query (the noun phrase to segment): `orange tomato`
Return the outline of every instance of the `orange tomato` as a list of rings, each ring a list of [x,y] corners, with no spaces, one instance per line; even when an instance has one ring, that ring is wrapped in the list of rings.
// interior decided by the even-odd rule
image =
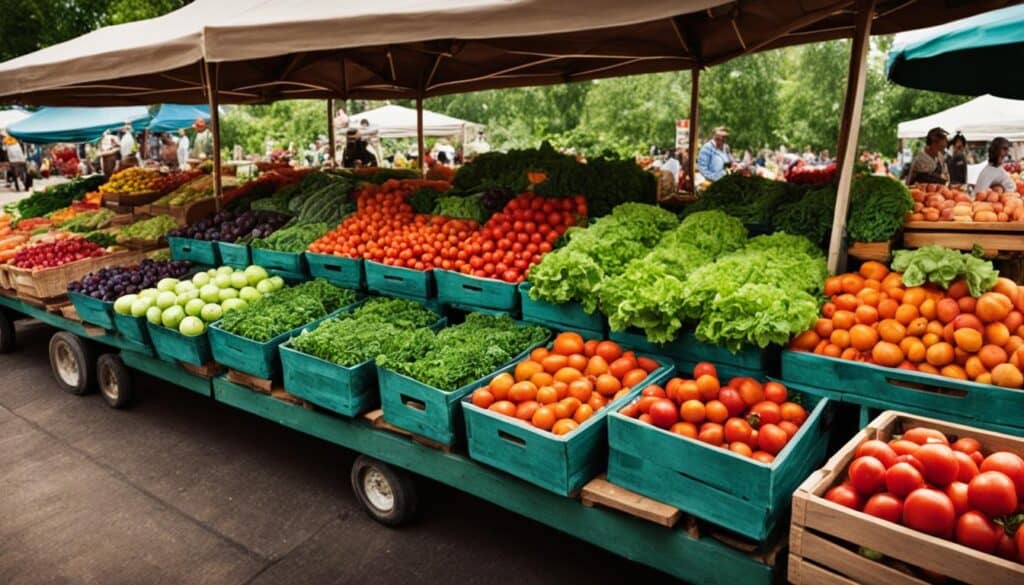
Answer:
[[[878,335],[876,331],[867,325],[859,324],[851,328],[848,334],[848,343],[854,348],[859,351],[869,351],[878,342]]]
[[[586,357],[590,358],[596,354],[596,348],[600,342],[596,339],[589,339],[584,344],[584,349],[583,353]]]
[[[837,310],[832,318],[832,322],[834,329],[841,330],[849,330],[857,321],[855,313],[848,310]]]
[[[724,443],[724,433],[722,425],[715,423],[705,423],[701,428],[698,434],[698,440],[715,446],[722,446]]]
[[[878,314],[881,319],[890,319],[894,318],[900,305],[901,304],[897,301],[891,298],[880,301],[878,307]]]
[[[628,388],[633,388],[640,384],[647,378],[648,374],[645,370],[638,368],[628,371],[622,379],[622,386]]]
[[[729,450],[740,455],[747,457],[751,457],[753,453],[751,447],[744,442],[734,442],[729,444]]]
[[[698,436],[698,430],[694,423],[686,422],[677,422],[670,427],[669,431],[676,434],[688,437],[696,440]]]
[[[699,388],[695,380],[684,380],[678,387],[676,395],[676,400],[678,403],[682,403],[688,400],[699,400],[701,396]]]
[[[842,276],[841,282],[842,284],[842,290],[846,293],[855,294],[863,288],[865,278],[857,274],[850,273]]]
[[[878,310],[873,306],[863,305],[856,308],[855,315],[856,321],[861,324],[868,325],[874,324],[878,319],[879,315]]]
[[[609,364],[609,373],[620,380],[631,370],[635,369],[637,366],[635,359],[631,359],[626,357],[620,357]]]
[[[866,279],[871,279],[881,281],[887,277],[889,273],[889,268],[880,262],[874,261],[867,261],[862,264],[859,270],[859,274]]]
[[[883,340],[897,345],[906,335],[906,329],[903,324],[894,319],[885,319],[878,324],[878,331],[879,335]]]
[[[578,370],[568,367],[563,367],[554,374],[555,381],[570,383],[575,380],[582,378],[583,374]]]
[[[593,391],[593,385],[587,378],[582,378],[573,381],[568,384],[568,395],[577,399],[583,402],[588,402]]]
[[[503,373],[496,376],[490,382],[488,387],[496,399],[500,401],[506,399],[509,389],[515,384],[515,380],[511,374],[507,373]]]
[[[542,359],[540,362],[544,371],[550,374],[554,374],[560,369],[568,366],[569,357],[565,355],[554,353],[556,354],[550,354]]]
[[[905,303],[898,307],[894,318],[901,324],[905,326],[921,315],[918,306]]]
[[[747,406],[752,406],[764,400],[765,394],[762,385],[752,378],[741,378],[738,386],[731,380],[730,385],[738,389],[741,397]]]
[[[596,354],[602,357],[607,362],[611,363],[623,356],[623,349],[616,343],[610,340],[606,340],[599,343],[596,348]]]
[[[501,400],[493,403],[487,409],[498,412],[504,415],[512,417],[516,415],[517,409],[516,405],[509,401],[505,400]]]
[[[529,380],[534,374],[545,371],[543,367],[539,362],[529,360],[518,363],[514,370],[516,380],[519,381]]]
[[[798,350],[807,351],[812,351],[814,347],[822,340],[814,330],[808,330],[795,337],[791,343],[791,347]]]
[[[581,354],[573,354],[568,357],[567,363],[568,367],[576,369],[582,372],[585,369],[589,362],[589,359],[585,355]]]
[[[558,399],[557,392],[552,386],[545,386],[538,388],[535,399],[541,404],[545,405],[555,403]]]
[[[799,426],[805,422],[808,415],[805,408],[801,405],[793,402],[783,402],[780,407],[780,411],[781,419]]]
[[[535,399],[538,391],[537,387],[531,382],[527,381],[518,382],[511,387],[508,392],[508,399],[515,403],[521,403],[525,401],[530,401]]]
[[[557,419],[554,409],[548,406],[541,406],[535,410],[531,418],[531,423],[536,427],[545,430],[550,430],[554,425]]]
[[[596,378],[595,388],[599,394],[605,397],[612,396],[623,386],[618,378],[610,374],[602,374]]]
[[[534,414],[540,407],[538,402],[530,400],[517,405],[515,414],[516,418],[527,421],[531,420]]]
[[[830,343],[842,349],[850,348],[851,342],[851,337],[850,332],[844,329],[835,329],[830,337]]]
[[[786,401],[788,394],[788,390],[783,384],[772,381],[768,381],[763,386],[765,400],[781,404]]]
[[[582,423],[589,419],[594,413],[594,409],[587,403],[584,403],[579,406],[574,413],[573,418],[577,423]]]
[[[929,364],[936,367],[941,367],[953,362],[955,356],[953,346],[948,343],[943,341],[928,347],[926,354],[926,359]]]
[[[472,404],[481,408],[489,408],[495,401],[494,395],[486,388],[481,388],[474,391],[472,395]]]
[[[580,400],[572,397],[567,397],[554,404],[554,409],[556,416],[560,419],[572,417],[576,411],[582,404]]]
[[[698,400],[689,400],[680,405],[680,417],[683,421],[695,424],[700,424],[705,420],[706,414],[706,409],[704,403]]]
[[[556,336],[552,348],[554,353],[560,354],[566,356],[576,353],[582,353],[584,349],[584,340],[578,333],[570,332],[563,332]]]
[[[871,354],[874,361],[880,365],[895,367],[902,363],[904,359],[903,353],[899,346],[894,343],[887,341],[881,341],[873,347]]]
[[[660,367],[657,361],[649,358],[643,357],[638,357],[636,361],[639,368],[643,370],[648,373],[650,373],[654,371]]]
[[[603,358],[597,355],[590,358],[584,372],[588,376],[597,376],[608,373],[609,367],[607,361]]]
[[[569,433],[578,428],[579,428],[579,423],[573,419],[567,418],[563,418],[556,422],[551,429],[552,433],[556,435],[564,435]]]
[[[549,350],[545,347],[538,347],[530,352],[530,360],[540,363],[543,359],[549,355]]]
[[[606,405],[607,401],[605,397],[595,391],[591,396],[587,403],[593,411],[598,411]]]
[[[705,404],[705,416],[708,421],[721,424],[725,422],[729,417],[729,412],[725,405],[720,400],[711,400]]]
[[[720,381],[714,376],[706,374],[699,377],[696,381],[697,388],[702,400],[708,401],[717,399],[720,389]]]

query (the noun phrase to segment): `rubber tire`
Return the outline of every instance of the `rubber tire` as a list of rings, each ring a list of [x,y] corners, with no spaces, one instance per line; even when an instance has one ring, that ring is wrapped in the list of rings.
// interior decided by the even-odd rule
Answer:
[[[63,390],[71,394],[80,396],[87,394],[96,388],[96,374],[94,350],[91,346],[75,334],[61,330],[52,336],[49,343],[48,352],[51,366],[51,370],[58,385]],[[75,361],[80,374],[76,385],[69,385],[62,379],[57,367],[55,358],[58,348],[61,344],[66,344],[71,358]]]
[[[16,348],[16,335],[13,316],[5,310],[0,309],[0,354],[6,354],[14,352]]]
[[[111,408],[118,409],[125,408],[133,399],[132,381],[130,371],[124,364],[118,354],[106,353],[97,358],[96,373],[100,393]],[[106,383],[110,379],[117,385],[117,396],[113,397],[107,393]]]
[[[412,475],[404,470],[397,468],[365,455],[360,455],[353,463],[350,476],[353,490],[360,502],[371,518],[380,523],[393,528],[405,524],[415,518],[418,503],[416,486]],[[380,474],[387,483],[394,498],[394,504],[391,510],[381,510],[371,503],[365,492],[363,478],[369,470],[374,470]]]

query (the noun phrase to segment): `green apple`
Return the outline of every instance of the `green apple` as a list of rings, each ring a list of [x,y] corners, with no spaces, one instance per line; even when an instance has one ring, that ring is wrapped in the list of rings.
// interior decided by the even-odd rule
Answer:
[[[147,315],[147,311],[154,306],[154,300],[151,298],[140,298],[133,302],[130,308],[130,314],[134,317],[138,318]]]
[[[175,329],[177,328],[181,321],[185,317],[184,310],[179,306],[175,305],[164,310],[161,317],[161,321],[164,327]]]
[[[207,273],[201,272],[196,274],[192,278],[192,283],[197,287],[201,287],[205,285],[210,283],[212,277]]]
[[[239,297],[243,300],[248,302],[252,302],[260,299],[263,295],[255,288],[251,286],[244,286],[239,292]]]
[[[183,306],[190,300],[198,299],[200,294],[198,290],[193,288],[193,289],[177,295],[176,298],[177,299],[176,304]]]
[[[231,286],[231,279],[229,275],[225,274],[217,274],[212,281],[214,285],[221,289],[228,288]]]
[[[214,284],[207,284],[202,287],[199,292],[199,298],[208,303],[219,302],[219,294],[220,288]]]
[[[275,291],[279,290],[285,286],[285,282],[283,278],[279,276],[272,276],[269,280],[272,284],[274,292]]]
[[[160,291],[154,288],[148,288],[141,291],[138,296],[141,298],[151,298],[155,300]]]
[[[196,290],[196,286],[190,281],[180,281],[174,288],[174,292],[180,295],[192,290]]]
[[[249,283],[244,272],[235,272],[230,275],[231,286],[236,289],[240,289],[248,285]]]
[[[219,291],[218,295],[220,301],[237,298],[239,293],[236,289],[232,288],[224,288]]]
[[[233,310],[238,310],[242,309],[246,306],[245,301],[237,298],[230,298],[223,301],[221,305],[222,309],[225,314]]]
[[[158,325],[162,324],[162,311],[159,307],[155,306],[151,306],[146,310],[145,315],[148,321],[153,324]]]
[[[178,328],[180,333],[186,336],[198,336],[205,332],[206,327],[203,321],[199,318],[195,316],[186,316],[179,323]]]
[[[200,315],[203,321],[208,322],[214,322],[220,319],[223,314],[223,310],[219,304],[213,303],[208,303],[203,306]]]
[[[272,279],[268,278],[261,281],[255,287],[258,293],[265,295],[275,291],[274,286]]]
[[[184,307],[186,315],[191,316],[199,316],[202,310],[206,303],[201,299],[195,298],[190,300],[186,303]]]
[[[162,310],[169,308],[177,303],[177,295],[171,291],[166,291],[159,293],[156,299],[156,305]]]
[[[243,271],[246,277],[249,285],[254,286],[261,281],[269,277],[268,273],[263,267],[256,265],[250,265]]]
[[[133,293],[119,297],[114,303],[114,311],[123,315],[127,315],[131,314],[131,306],[139,297]]]
[[[179,282],[179,280],[175,278],[162,278],[157,284],[157,289],[160,291],[171,291],[173,292],[176,286]]]
[[[229,276],[235,271],[232,267],[224,265],[216,269],[216,274],[221,275]]]

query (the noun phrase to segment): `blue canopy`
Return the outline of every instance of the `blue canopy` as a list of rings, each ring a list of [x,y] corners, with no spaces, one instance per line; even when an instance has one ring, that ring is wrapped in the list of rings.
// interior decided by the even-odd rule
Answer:
[[[199,117],[209,122],[210,116],[209,106],[202,105],[163,104],[157,114],[152,120],[148,127],[149,131],[154,133],[175,131],[179,129],[191,127]]]
[[[105,130],[119,129],[129,120],[136,132],[143,131],[150,118],[148,110],[145,106],[131,106],[127,107],[56,107],[42,108],[28,117],[12,124],[7,127],[7,133],[23,141],[33,143],[54,143],[59,142],[80,143],[91,142],[100,138]]]
[[[1005,98],[1024,99],[1024,69],[1019,65],[1024,58],[1024,5],[1016,5],[920,31],[898,34],[894,42],[894,49],[888,54],[887,75],[889,80],[908,87],[966,95],[982,95],[988,93]]]

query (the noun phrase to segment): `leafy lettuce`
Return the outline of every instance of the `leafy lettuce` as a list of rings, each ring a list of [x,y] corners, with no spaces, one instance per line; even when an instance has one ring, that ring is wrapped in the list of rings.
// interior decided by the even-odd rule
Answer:
[[[746,345],[753,345],[763,348],[771,344],[786,344],[793,334],[807,330],[818,318],[818,304],[813,296],[805,292],[767,284],[746,283],[734,291],[717,296],[696,328],[695,334],[699,340],[725,347],[734,352]]]
[[[927,246],[914,250],[899,250],[894,253],[891,270],[903,273],[902,278],[904,285],[910,287],[920,286],[928,282],[948,288],[952,282],[961,276],[965,278],[971,295],[977,297],[994,287],[999,275],[990,262],[959,251],[937,246]]]

